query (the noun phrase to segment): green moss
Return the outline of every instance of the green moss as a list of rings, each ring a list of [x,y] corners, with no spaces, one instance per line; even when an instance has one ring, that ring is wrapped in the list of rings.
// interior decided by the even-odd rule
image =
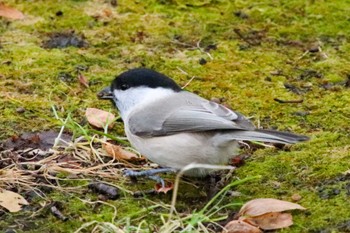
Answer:
[[[205,98],[224,97],[226,104],[252,118],[253,122],[261,126],[293,131],[311,136],[310,142],[293,146],[287,151],[272,149],[259,149],[236,174],[239,178],[255,175],[263,175],[261,180],[239,186],[238,190],[243,194],[242,201],[260,197],[273,197],[289,201],[295,192],[302,196],[300,203],[308,209],[307,214],[300,212],[295,213],[295,226],[282,232],[302,232],[326,229],[337,230],[337,225],[350,217],[348,198],[344,186],[346,181],[340,181],[330,185],[322,181],[335,179],[349,169],[348,165],[350,161],[349,146],[350,91],[344,84],[350,75],[348,1],[298,1],[228,1],[224,0],[182,1],[147,0],[143,1],[118,1],[118,7],[112,7],[105,1],[73,1],[38,1],[22,3],[18,1],[6,1],[11,5],[24,12],[28,17],[21,21],[0,20],[0,139],[28,131],[38,131],[61,127],[51,110],[54,105],[62,119],[71,114],[73,120],[88,128],[84,121],[84,110],[88,107],[111,109],[110,103],[97,100],[96,93],[122,71],[141,66],[153,68],[174,78],[182,85],[186,84],[192,76],[196,76],[186,89],[198,93]],[[63,195],[59,192],[55,192],[47,198],[64,203],[63,212],[72,218],[64,223],[49,214],[33,219],[33,229],[54,232],[65,232],[78,229],[82,224],[95,220],[102,222],[110,222],[113,214],[112,208],[106,205],[94,206]],[[149,200],[136,199],[126,195],[120,200],[107,202],[117,207],[120,227],[132,229],[142,220],[149,222],[145,227],[149,232],[159,229],[161,215],[168,212],[164,208],[142,212],[152,201],[156,203],[170,203],[170,196],[148,197]],[[43,49],[42,45],[52,33],[72,31],[84,38],[88,44],[86,48]],[[182,185],[178,206],[186,214],[205,205],[205,198],[196,199],[196,195],[203,197],[201,192]],[[86,89],[78,83],[77,72],[78,67],[87,67],[82,73],[90,80],[90,87]],[[329,192],[339,188],[340,194],[321,199],[320,187]],[[274,98],[289,100],[304,99],[300,104],[282,104],[275,102]],[[320,44],[322,52],[306,52],[316,41]],[[300,90],[300,95],[284,88],[285,83],[293,85]],[[9,224],[20,217],[16,215],[5,214]],[[214,44],[218,47],[209,51],[210,56],[204,51]],[[26,111],[20,114],[15,110],[23,106]],[[198,64],[202,57],[208,62],[204,65]],[[10,226],[2,221],[0,226],[4,228]],[[90,193],[87,197],[95,200],[96,196]],[[63,16],[55,16],[58,11],[62,12]],[[122,133],[120,123],[117,133]],[[80,132],[71,127],[76,135]],[[244,12],[244,17],[236,12]],[[80,183],[68,183],[75,186]],[[128,184],[128,188],[136,188]]]

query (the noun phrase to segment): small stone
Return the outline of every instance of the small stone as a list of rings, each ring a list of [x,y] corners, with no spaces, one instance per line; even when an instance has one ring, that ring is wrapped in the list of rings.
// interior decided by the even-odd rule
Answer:
[[[17,233],[17,231],[13,229],[7,229],[3,232],[6,233]]]
[[[271,82],[272,80],[272,78],[268,76],[266,78],[265,76],[265,81]]]
[[[117,0],[111,0],[110,3],[113,7],[117,7],[118,5],[118,4]]]
[[[305,88],[310,88],[314,85],[310,82],[307,82],[300,85],[302,86],[300,87]]]
[[[282,75],[283,72],[280,70],[273,70],[275,71],[271,71],[270,74],[275,76]]]
[[[240,51],[248,50],[250,47],[249,45],[245,44],[239,44],[238,47]]]
[[[333,194],[335,195],[339,195],[340,194],[340,190],[338,189],[333,189]]]
[[[320,47],[317,45],[313,46],[312,46],[307,50],[312,53],[320,52]]]
[[[16,112],[19,113],[24,113],[25,112],[25,108],[21,107],[20,107],[16,109]]]
[[[347,78],[345,82],[345,87],[350,87],[350,73],[349,75],[348,73]]]
[[[303,197],[299,194],[296,193],[291,196],[292,201],[297,202],[301,200],[302,198]]]
[[[208,62],[203,58],[202,57],[199,61],[200,66],[201,65],[204,65]]]
[[[83,35],[76,34],[74,30],[70,31],[62,32],[54,32],[50,33],[47,35],[48,39],[44,40],[42,43],[42,47],[46,49],[50,49],[57,48],[61,49],[65,48],[70,47],[84,48],[88,46],[88,44]]]
[[[236,11],[234,13],[235,16],[240,18],[243,19],[248,19],[249,18],[248,14],[247,14],[244,12],[240,10]]]
[[[271,183],[274,189],[279,189],[281,187],[281,183],[277,181],[272,181]]]
[[[63,16],[63,12],[60,10],[56,12],[55,15],[59,17],[59,16]]]
[[[292,114],[294,115],[304,117],[310,114],[310,112],[306,111],[297,111]]]
[[[321,52],[319,55],[319,59],[321,60],[325,60],[328,59],[328,55],[324,52]]]
[[[210,44],[205,47],[205,52],[210,52],[212,50],[216,50],[217,49],[217,45],[215,44]]]
[[[58,79],[59,79],[64,82],[69,83],[71,83],[75,81],[75,79],[70,73],[64,72],[60,72],[58,75]]]

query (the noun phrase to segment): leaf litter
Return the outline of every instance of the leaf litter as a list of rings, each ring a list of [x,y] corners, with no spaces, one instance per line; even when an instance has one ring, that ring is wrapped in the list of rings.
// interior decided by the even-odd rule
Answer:
[[[19,193],[26,195],[32,192],[37,196],[42,198],[46,196],[45,191],[54,189],[63,192],[81,192],[80,187],[72,187],[62,186],[59,184],[62,179],[61,174],[66,174],[64,180],[93,180],[97,178],[105,180],[118,180],[123,179],[120,170],[124,167],[131,167],[135,165],[128,163],[121,163],[116,160],[117,158],[110,155],[102,148],[106,144],[105,139],[93,138],[92,143],[82,137],[72,140],[72,136],[65,133],[60,134],[53,131],[45,131],[40,133],[25,133],[19,136],[14,136],[4,141],[0,146],[0,206],[11,212],[16,212],[20,210],[22,205],[29,205],[28,201],[22,197]],[[97,182],[90,184],[89,188],[99,193],[103,192],[108,199],[115,199],[119,197],[119,191],[114,187],[106,188],[109,184],[100,184]],[[118,151],[123,153],[123,160],[136,159],[139,157],[133,153],[127,151],[117,145],[113,145],[114,151]],[[53,147],[58,137],[61,142],[57,146]]]
[[[112,144],[113,143],[106,142],[102,144],[102,148],[106,151],[106,155],[118,160],[137,160],[140,158],[136,154],[129,151],[123,149],[121,146]]]
[[[124,162],[140,159],[137,155],[103,139],[94,138],[91,143],[82,137],[73,140],[70,134],[61,134],[59,139],[65,142],[56,147],[52,147],[58,137],[58,133],[53,131],[38,133],[26,133],[20,136],[14,136],[5,141],[2,146],[4,150],[0,152],[1,159],[0,188],[11,194],[0,196],[0,205],[12,212],[21,210],[21,206],[29,203],[19,194],[4,189],[10,189],[22,192],[34,192],[43,198],[45,194],[41,187],[47,187],[65,192],[79,192],[78,188],[58,186],[60,179],[58,174],[70,174],[70,180],[79,179],[94,180],[87,186],[90,190],[99,194],[99,198],[104,200],[109,199],[116,200],[120,195],[119,188],[104,182],[96,181],[96,176],[103,180],[108,179],[116,180],[122,178],[120,167],[134,166]],[[229,232],[261,232],[265,230],[277,229],[287,227],[293,224],[291,214],[281,212],[293,209],[306,209],[297,204],[269,198],[263,198],[250,201],[243,206],[238,214],[238,219],[229,222],[225,227]],[[167,182],[165,186],[156,185],[152,194],[167,193],[173,189],[173,183]],[[104,120],[98,119],[99,127],[106,127],[110,119],[115,119],[107,112],[97,109],[102,115]],[[99,114],[91,114],[95,118]],[[56,216],[58,209],[54,210]],[[117,162],[124,159],[123,163]],[[5,205],[1,203],[13,203]]]
[[[21,210],[22,206],[23,205],[27,205],[29,204],[25,198],[20,195],[14,192],[8,190],[2,189],[0,189],[0,206],[1,206],[7,209],[8,211],[13,212],[17,212]]]
[[[174,184],[171,182],[169,181],[168,180],[163,188],[162,185],[158,183],[155,186],[155,191],[158,193],[163,193],[165,194],[174,189]]]
[[[97,128],[104,129],[106,125],[108,128],[112,128],[113,126],[113,124],[116,118],[114,114],[95,108],[87,108],[85,114],[86,117],[89,123],[93,126]]]
[[[293,224],[292,217],[291,213],[282,213],[285,211],[298,209],[301,210],[305,210],[305,208],[298,204],[271,198],[259,198],[250,201],[244,204],[236,216],[237,219],[230,222],[226,224],[224,232],[231,233],[248,233],[263,232],[260,230],[272,230],[284,228],[291,226]]]
[[[288,210],[299,209],[304,210],[306,209],[298,204],[297,204],[285,201],[275,199],[271,198],[258,198],[260,199],[255,199],[248,202],[242,207],[239,213],[239,215],[244,216],[256,217],[267,213],[276,212],[282,212]]]

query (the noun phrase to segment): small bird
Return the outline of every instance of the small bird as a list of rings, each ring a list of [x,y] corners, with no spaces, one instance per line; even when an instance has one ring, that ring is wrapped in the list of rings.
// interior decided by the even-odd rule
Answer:
[[[238,141],[256,141],[287,144],[291,144],[308,140],[308,137],[291,133],[271,130],[257,129],[249,120],[240,113],[212,101],[207,100],[193,93],[184,90],[172,79],[154,70],[143,68],[137,68],[126,71],[115,78],[111,85],[100,92],[100,99],[112,99],[119,111],[124,124],[126,136],[133,147],[150,160],[164,167],[163,171],[177,171],[192,163],[216,165],[227,164],[231,158],[238,154]],[[208,173],[208,169],[193,169],[184,174],[192,176],[203,176]],[[150,173],[142,172],[128,172],[129,176],[148,175],[152,176],[158,172]],[[158,178],[151,177],[160,182]]]

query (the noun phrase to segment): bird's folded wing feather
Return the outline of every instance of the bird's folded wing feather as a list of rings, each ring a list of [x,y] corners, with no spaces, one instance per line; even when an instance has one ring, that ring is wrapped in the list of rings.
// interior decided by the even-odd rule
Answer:
[[[255,127],[244,116],[221,105],[204,99],[198,96],[188,92],[182,92],[161,101],[154,102],[145,108],[137,111],[128,119],[129,127],[132,133],[141,136],[161,136],[170,135],[183,132],[200,132],[218,130],[251,130]]]

